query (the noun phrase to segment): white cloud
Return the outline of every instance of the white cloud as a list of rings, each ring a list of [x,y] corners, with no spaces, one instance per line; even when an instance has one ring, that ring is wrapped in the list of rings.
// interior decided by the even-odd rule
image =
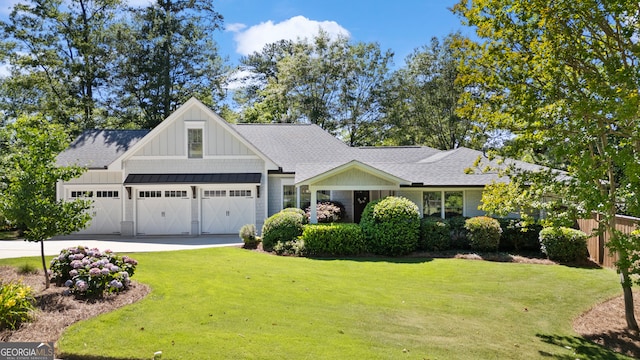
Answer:
[[[279,41],[285,39],[292,40],[311,38],[318,34],[319,29],[323,29],[326,32],[333,38],[339,35],[347,36],[351,35],[347,30],[334,21],[319,21],[311,20],[303,16],[296,16],[282,22],[274,24],[271,20],[250,27],[244,31],[236,30],[234,37],[236,44],[236,52],[243,55],[247,55],[260,50],[267,44]]]
[[[239,32],[248,26],[244,25],[246,24],[238,23],[233,23],[225,26],[225,31],[235,32]]]

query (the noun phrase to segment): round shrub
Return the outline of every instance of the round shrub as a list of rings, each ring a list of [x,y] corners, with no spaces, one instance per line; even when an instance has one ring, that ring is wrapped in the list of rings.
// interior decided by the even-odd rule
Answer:
[[[582,260],[587,257],[587,243],[588,235],[580,230],[564,227],[549,227],[541,230],[539,236],[541,248],[542,252],[551,260],[563,262],[569,262]]]
[[[266,219],[262,229],[262,239],[263,249],[266,251],[272,251],[275,245],[279,242],[285,243],[289,241],[294,241],[302,234],[303,228],[303,222],[305,217],[302,213],[286,209],[278,213],[277,213]]]
[[[244,245],[243,247],[247,249],[256,249],[260,242],[260,238],[256,234],[256,229],[254,224],[246,224],[239,230],[239,236],[243,241]]]
[[[465,220],[465,227],[468,232],[468,236],[471,248],[474,250],[485,251],[497,251],[499,244],[502,230],[498,221],[490,217],[484,216],[479,216]]]
[[[348,255],[356,255],[365,252],[365,242],[363,233],[361,227],[356,224],[319,224],[317,225],[309,225],[305,226],[301,237],[305,244],[306,250],[309,255],[339,256]]]
[[[309,223],[308,222],[308,218],[306,215],[305,211],[299,208],[293,207],[289,207],[291,208],[286,208],[280,211],[283,212],[291,212],[299,214],[303,216],[303,224]]]
[[[403,255],[416,250],[419,238],[420,224],[419,210],[417,205],[404,197],[395,197],[391,196],[381,200],[370,202],[363,211],[360,224],[365,237],[367,249],[377,255],[394,256]]]
[[[449,249],[451,240],[450,228],[449,223],[440,218],[426,217],[421,220],[420,235],[420,241],[418,244],[418,250],[437,251],[441,251]]]

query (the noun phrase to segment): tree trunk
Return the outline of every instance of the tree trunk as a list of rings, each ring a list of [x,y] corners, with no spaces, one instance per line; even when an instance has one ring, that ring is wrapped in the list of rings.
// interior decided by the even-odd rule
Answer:
[[[625,317],[628,329],[636,332],[640,331],[635,317],[634,310],[634,305],[633,294],[631,286],[630,287],[631,280],[629,276],[628,270],[624,269],[620,271],[621,283],[623,289],[624,299],[625,313]]]
[[[40,240],[41,248],[41,259],[44,273],[45,279],[45,289],[47,289],[50,287],[50,283],[47,269],[45,260],[44,247],[44,240]]]

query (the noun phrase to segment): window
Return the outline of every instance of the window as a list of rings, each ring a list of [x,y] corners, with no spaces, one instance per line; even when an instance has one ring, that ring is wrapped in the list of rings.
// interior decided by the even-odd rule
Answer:
[[[208,198],[217,197],[226,197],[226,190],[204,190],[204,194],[203,192],[204,197]]]
[[[92,198],[93,196],[93,192],[91,191],[71,191],[71,198]]]
[[[453,192],[444,192],[444,198],[445,218],[449,218],[457,216],[463,216],[463,191],[455,191]]]
[[[283,185],[283,208],[297,207],[297,198],[296,189],[294,185]],[[309,207],[311,202],[311,193],[307,185],[300,187],[300,208],[305,209]],[[323,190],[317,192],[317,202],[330,201],[330,191]]]
[[[463,206],[464,196],[463,191],[429,191],[423,193],[423,216],[427,218],[428,216],[449,218],[463,215]]]
[[[185,190],[181,190],[177,191],[165,191],[165,197],[178,198],[183,198],[187,197],[187,191]]]
[[[96,193],[96,197],[101,198],[119,198],[119,192],[117,191],[97,191]]]
[[[200,128],[187,128],[188,136],[187,134],[188,150],[188,158],[203,158],[203,130]]]
[[[160,191],[139,191],[139,198],[159,198],[162,196],[162,192]]]
[[[423,211],[424,217],[431,217],[429,216],[442,217],[442,199],[441,192],[424,192],[423,199],[424,197],[424,206]]]
[[[251,197],[251,190],[230,190],[229,192],[229,196],[232,197]]]
[[[296,189],[294,185],[284,185],[283,188],[283,209],[297,207],[296,196]]]

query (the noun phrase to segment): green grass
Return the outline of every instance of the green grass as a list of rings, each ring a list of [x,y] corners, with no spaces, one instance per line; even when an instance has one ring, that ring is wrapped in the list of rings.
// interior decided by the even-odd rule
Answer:
[[[111,313],[71,326],[58,343],[62,358],[130,359],[150,359],[155,351],[163,351],[163,359],[451,359],[506,359],[557,358],[562,359],[625,358],[587,341],[572,331],[571,320],[595,304],[621,292],[614,271],[542,265],[517,264],[453,259],[391,259],[321,260],[272,256],[235,248],[220,248],[191,251],[134,254],[140,265],[133,279],[150,285],[153,291],[145,300]]]

